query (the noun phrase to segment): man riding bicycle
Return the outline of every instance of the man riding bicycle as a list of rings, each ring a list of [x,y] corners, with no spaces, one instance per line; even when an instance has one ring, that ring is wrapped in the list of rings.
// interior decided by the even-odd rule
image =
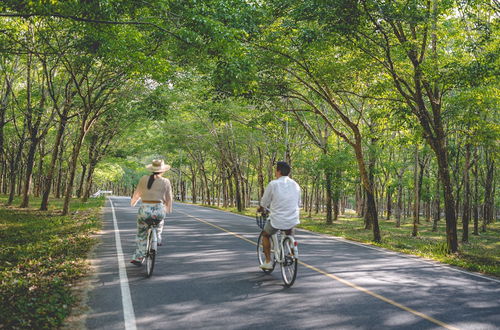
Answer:
[[[294,233],[292,231],[296,225],[300,223],[299,219],[300,199],[301,193],[300,186],[292,179],[288,176],[291,170],[289,164],[285,162],[277,162],[275,174],[276,179],[270,182],[266,188],[264,194],[261,199],[260,206],[257,212],[265,212],[266,208],[270,210],[269,220],[264,227],[262,233],[263,237],[262,242],[264,252],[266,260],[259,268],[269,270],[274,269],[271,261],[270,240],[270,236],[274,234],[279,230],[286,230],[288,236]]]

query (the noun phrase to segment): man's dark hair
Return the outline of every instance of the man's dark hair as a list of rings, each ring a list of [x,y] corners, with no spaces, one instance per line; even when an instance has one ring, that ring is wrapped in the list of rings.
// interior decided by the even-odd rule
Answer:
[[[276,169],[284,176],[288,176],[291,170],[291,168],[288,163],[283,161],[278,161],[276,165]]]

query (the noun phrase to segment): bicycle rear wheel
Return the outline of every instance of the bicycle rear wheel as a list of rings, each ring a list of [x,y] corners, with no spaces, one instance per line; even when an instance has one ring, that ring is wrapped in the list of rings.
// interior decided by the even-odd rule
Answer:
[[[263,248],[262,241],[263,234],[261,233],[258,239],[257,246],[257,253],[259,264],[259,266],[265,263],[265,256]],[[263,269],[264,273],[268,274],[272,273],[275,267],[276,263],[276,261],[274,257],[274,246],[273,241],[270,237],[271,251],[271,259],[272,269],[268,270]]]
[[[153,230],[149,229],[151,230],[148,230],[147,241],[147,246],[145,259],[147,276],[149,278],[153,273],[155,261],[156,252],[153,248]]]
[[[283,240],[283,253],[284,259],[281,265],[281,271],[283,280],[286,287],[292,286],[295,281],[297,273],[298,260],[294,254],[291,240],[288,237]]]

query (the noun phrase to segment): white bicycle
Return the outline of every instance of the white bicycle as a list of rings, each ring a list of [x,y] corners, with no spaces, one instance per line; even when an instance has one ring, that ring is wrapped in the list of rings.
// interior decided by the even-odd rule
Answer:
[[[271,252],[271,259],[272,269],[267,270],[263,269],[266,274],[272,273],[275,267],[276,263],[279,263],[281,267],[281,273],[283,281],[286,287],[291,287],[294,283],[296,278],[298,265],[298,243],[290,233],[288,230],[281,230],[270,236]],[[261,233],[258,239],[257,246],[257,253],[259,265],[265,264],[265,256],[262,243],[263,234]],[[268,213],[258,213],[256,216],[257,225],[263,230],[268,217]]]
[[[146,219],[145,221],[148,226],[147,230],[146,249],[146,255],[141,262],[146,264],[146,272],[148,279],[152,275],[154,268],[155,260],[157,251],[158,243],[157,229],[160,222],[156,219]]]

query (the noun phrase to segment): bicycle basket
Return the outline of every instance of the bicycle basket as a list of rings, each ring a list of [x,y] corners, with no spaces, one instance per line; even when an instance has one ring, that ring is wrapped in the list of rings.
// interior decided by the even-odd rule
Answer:
[[[268,215],[266,214],[257,213],[256,216],[256,222],[259,228],[263,229],[265,225],[268,218]]]

